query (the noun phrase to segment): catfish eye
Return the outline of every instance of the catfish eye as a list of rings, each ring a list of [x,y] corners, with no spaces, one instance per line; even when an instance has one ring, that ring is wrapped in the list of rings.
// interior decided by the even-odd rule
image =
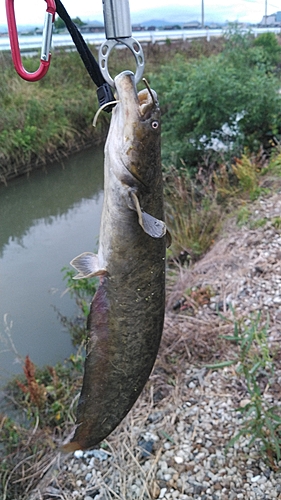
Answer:
[[[158,121],[154,120],[156,121],[154,121],[151,123],[151,127],[154,129],[157,129],[159,125]]]

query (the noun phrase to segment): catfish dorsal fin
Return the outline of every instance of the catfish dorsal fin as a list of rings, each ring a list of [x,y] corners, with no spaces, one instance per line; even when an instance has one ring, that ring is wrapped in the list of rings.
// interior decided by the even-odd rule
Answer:
[[[146,212],[142,210],[137,195],[132,190],[131,194],[133,205],[138,215],[138,220],[140,225],[147,234],[154,238],[162,238],[166,233],[166,226],[164,222],[154,217]]]
[[[99,264],[99,260],[97,255],[90,252],[85,252],[74,258],[71,262],[70,261],[71,266],[75,268],[79,273],[73,279],[90,278],[96,276],[106,275],[107,273],[106,269],[101,268]]]

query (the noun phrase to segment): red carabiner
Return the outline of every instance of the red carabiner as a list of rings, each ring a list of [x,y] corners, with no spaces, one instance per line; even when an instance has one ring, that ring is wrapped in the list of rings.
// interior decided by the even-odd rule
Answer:
[[[37,81],[44,77],[49,68],[51,55],[49,51],[50,51],[52,32],[52,25],[54,21],[56,9],[55,0],[45,0],[47,3],[44,28],[40,63],[38,70],[33,73],[27,72],[23,66],[20,53],[14,7],[14,0],[6,0],[6,11],[12,58],[16,70],[20,77],[31,82]]]

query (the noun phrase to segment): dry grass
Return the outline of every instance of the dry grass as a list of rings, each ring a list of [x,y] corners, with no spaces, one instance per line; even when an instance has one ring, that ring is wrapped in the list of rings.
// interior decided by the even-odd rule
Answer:
[[[218,205],[215,194],[210,187],[192,180],[185,171],[179,173],[175,170],[171,169],[165,180],[165,207],[167,224],[172,236],[171,252],[175,257],[183,251],[186,252],[190,263],[197,261],[209,248],[219,233],[221,225],[223,210],[222,206]]]

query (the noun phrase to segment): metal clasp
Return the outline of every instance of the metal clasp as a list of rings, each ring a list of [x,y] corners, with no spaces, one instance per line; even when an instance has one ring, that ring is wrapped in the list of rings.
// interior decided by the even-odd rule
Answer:
[[[47,6],[43,31],[43,38],[42,43],[40,65],[37,71],[33,73],[28,73],[23,66],[21,58],[18,37],[14,6],[14,0],[6,0],[6,11],[12,58],[16,70],[20,77],[31,82],[37,81],[44,77],[49,68],[51,55],[50,51],[52,35],[52,30],[56,9],[55,0],[46,0]]]
[[[125,44],[131,51],[135,58],[137,67],[135,76],[136,84],[140,81],[142,77],[144,69],[144,56],[142,48],[138,41],[132,37],[131,21],[130,17],[129,0],[103,0],[103,6],[106,40],[101,46],[99,50],[99,66],[105,80],[110,86],[114,87],[114,82],[109,73],[108,68],[108,60],[111,50],[118,44]]]

